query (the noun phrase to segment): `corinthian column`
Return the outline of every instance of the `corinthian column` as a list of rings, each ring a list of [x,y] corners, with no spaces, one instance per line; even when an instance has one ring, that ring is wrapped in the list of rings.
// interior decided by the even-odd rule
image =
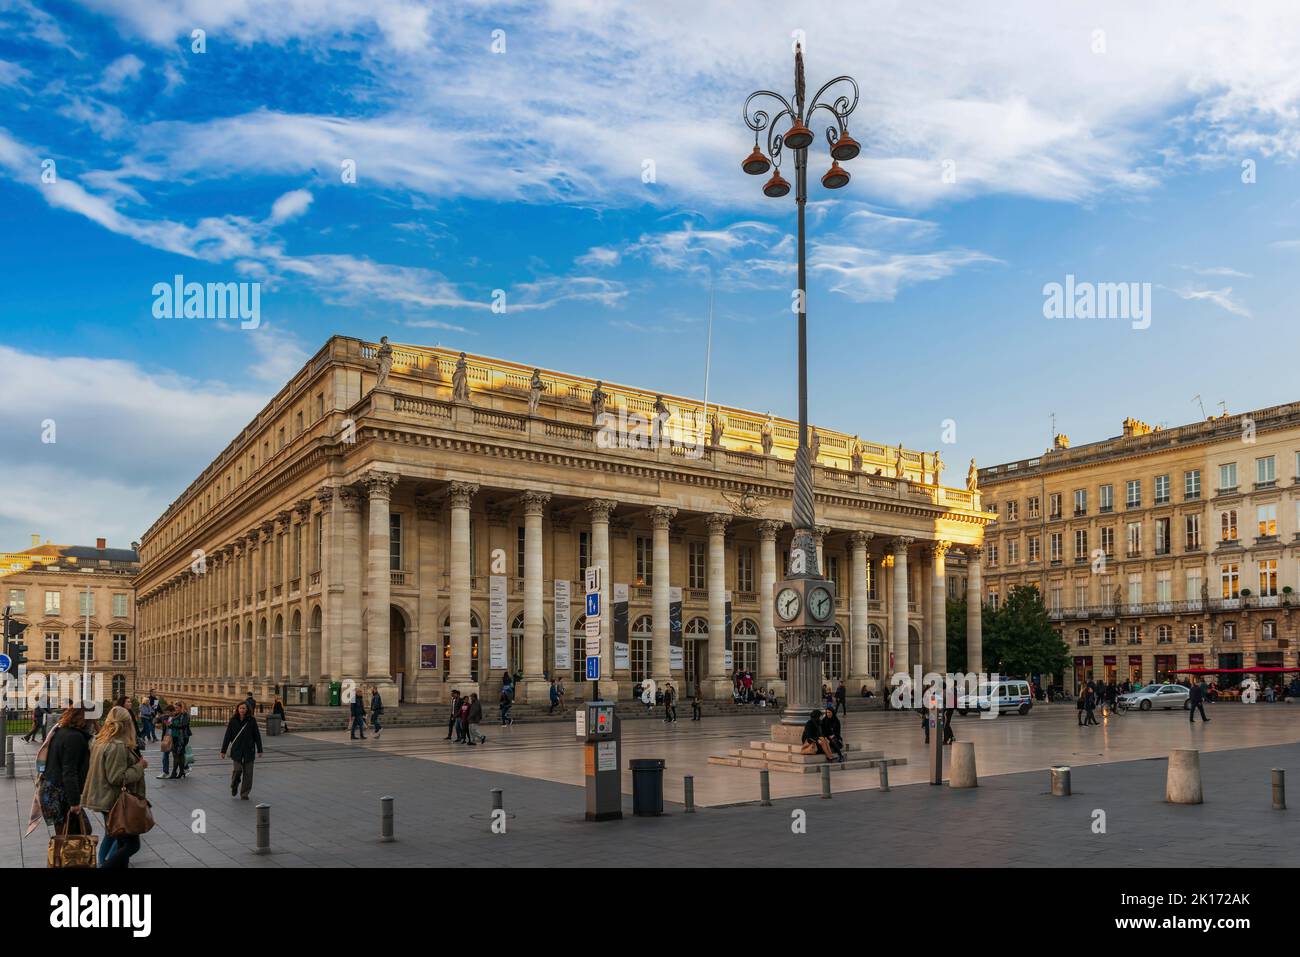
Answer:
[[[653,532],[652,579],[652,614],[653,629],[652,652],[652,675],[657,685],[661,687],[670,680],[670,558],[669,535],[671,522],[677,513],[677,509],[659,506],[652,509],[651,514]]]
[[[850,536],[851,556],[850,619],[851,653],[850,686],[859,687],[869,678],[869,651],[868,595],[866,586],[867,548],[873,534],[867,531],[855,531]],[[854,687],[849,687],[847,692],[852,693]]]
[[[479,485],[454,481],[449,487],[450,523],[450,560],[449,575],[450,597],[450,633],[451,659],[449,679],[452,687],[466,695],[479,689],[471,679],[471,639],[470,596],[471,580],[470,557],[470,510],[472,498],[478,491]],[[481,659],[479,681],[486,677]]]
[[[391,605],[390,531],[391,497],[399,477],[392,472],[370,471],[363,478],[369,501],[367,568],[368,605],[366,635],[366,682],[379,687],[382,696],[396,704],[395,688],[391,658],[390,627]]]
[[[947,674],[946,598],[946,582],[945,555],[952,543],[945,541],[938,541],[932,544],[932,559],[930,613],[930,670],[942,674]]]
[[[893,591],[891,605],[892,631],[891,640],[891,650],[893,658],[892,671],[886,670],[889,674],[909,671],[908,610],[908,549],[915,539],[908,537],[895,538],[892,544],[894,562],[893,575]]]
[[[709,533],[707,586],[709,617],[708,672],[707,684],[714,699],[729,696],[731,684],[725,662],[725,639],[726,619],[725,596],[725,532],[732,516],[721,513],[714,513],[705,518]]]
[[[982,655],[982,588],[981,577],[982,547],[972,547],[967,550],[967,620],[966,641],[967,659],[966,672],[971,673],[979,673],[983,671]]]
[[[765,519],[758,524],[760,544],[759,593],[759,682],[764,688],[779,684],[779,656],[773,608],[777,575],[776,550],[776,535],[784,523]]]
[[[527,700],[540,702],[548,696],[549,686],[543,677],[544,661],[544,619],[543,514],[552,496],[544,493],[528,492],[523,495],[523,507],[525,520],[523,669],[525,678],[525,692]]]

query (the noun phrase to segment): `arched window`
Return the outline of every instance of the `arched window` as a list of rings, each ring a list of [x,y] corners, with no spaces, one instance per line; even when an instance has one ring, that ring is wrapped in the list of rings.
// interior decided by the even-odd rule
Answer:
[[[868,631],[869,674],[877,679],[881,678],[883,658],[883,633],[879,625],[869,624]]]
[[[746,671],[756,675],[758,671],[758,626],[752,619],[744,618],[737,622],[733,631],[733,647],[734,667],[735,671]]]
[[[585,616],[579,615],[573,623],[571,640],[572,654],[572,678],[575,683],[580,683],[586,681],[586,665],[585,661],[587,652],[585,624]]]
[[[633,624],[631,632],[630,676],[634,682],[641,682],[652,676],[652,646],[653,624],[651,616],[643,615],[637,618]]]
[[[827,641],[823,658],[823,679],[832,685],[843,677],[843,668],[844,660],[843,655],[844,635],[841,626],[836,622]]]
[[[684,630],[686,635],[708,638],[708,624],[707,619],[700,617],[695,617],[688,621]]]
[[[481,633],[481,626],[479,618],[475,612],[470,611],[471,679],[476,682],[480,680],[479,673],[479,653]],[[451,650],[450,615],[444,617],[443,630],[443,676],[445,681],[450,677],[451,669]]]
[[[511,620],[508,639],[508,669],[513,673],[518,670],[522,670],[523,662],[524,618],[522,610]]]

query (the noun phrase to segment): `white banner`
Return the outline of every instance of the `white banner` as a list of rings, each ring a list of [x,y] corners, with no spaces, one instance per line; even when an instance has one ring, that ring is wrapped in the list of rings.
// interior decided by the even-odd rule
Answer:
[[[571,589],[571,581],[558,579],[553,582],[554,588],[554,648],[555,660],[554,664],[556,672],[567,672],[572,668],[571,649],[570,593]]]
[[[680,586],[670,586],[670,670],[675,671],[682,671],[684,667],[682,623],[682,609],[683,591]]]
[[[489,577],[490,590],[489,597],[489,608],[490,668],[494,671],[508,668],[506,634],[507,594],[507,577],[494,575]]]

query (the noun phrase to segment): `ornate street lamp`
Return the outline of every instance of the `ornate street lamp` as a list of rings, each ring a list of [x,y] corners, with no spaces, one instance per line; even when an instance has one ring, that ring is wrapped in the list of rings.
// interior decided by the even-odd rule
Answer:
[[[755,134],[754,151],[741,163],[745,173],[762,176],[772,166],[772,175],[763,188],[764,194],[775,199],[789,194],[791,185],[781,176],[780,168],[786,149],[794,152],[797,217],[798,313],[798,379],[799,435],[795,466],[792,520],[794,535],[784,580],[777,583],[772,598],[781,652],[787,663],[787,708],[772,734],[777,740],[798,742],[801,727],[811,710],[821,706],[822,661],[826,642],[835,624],[835,585],[821,574],[817,558],[812,464],[808,442],[807,389],[805,215],[808,153],[816,138],[811,128],[819,110],[829,114],[834,123],[824,131],[833,163],[822,178],[823,187],[836,190],[848,184],[850,174],[839,165],[858,156],[862,147],[849,135],[847,121],[859,101],[857,82],[845,74],[830,80],[807,102],[801,44],[795,48],[795,82],[793,98],[768,90],[755,91],[746,99],[743,112],[745,123]],[[841,94],[832,99],[822,99],[832,87],[848,93],[840,84],[851,87],[851,97]],[[751,109],[753,102],[765,98],[774,101],[769,110]],[[760,149],[759,136],[766,134],[767,155]]]

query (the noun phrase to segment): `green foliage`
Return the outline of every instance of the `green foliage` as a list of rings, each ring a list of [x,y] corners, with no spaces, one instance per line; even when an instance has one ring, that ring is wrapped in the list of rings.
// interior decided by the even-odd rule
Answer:
[[[1004,675],[1021,677],[1036,673],[1051,675],[1066,671],[1069,666],[1068,646],[1057,634],[1051,622],[1041,594],[1035,586],[1017,586],[1012,588],[997,611],[984,610],[983,641],[985,671],[997,670]]]

